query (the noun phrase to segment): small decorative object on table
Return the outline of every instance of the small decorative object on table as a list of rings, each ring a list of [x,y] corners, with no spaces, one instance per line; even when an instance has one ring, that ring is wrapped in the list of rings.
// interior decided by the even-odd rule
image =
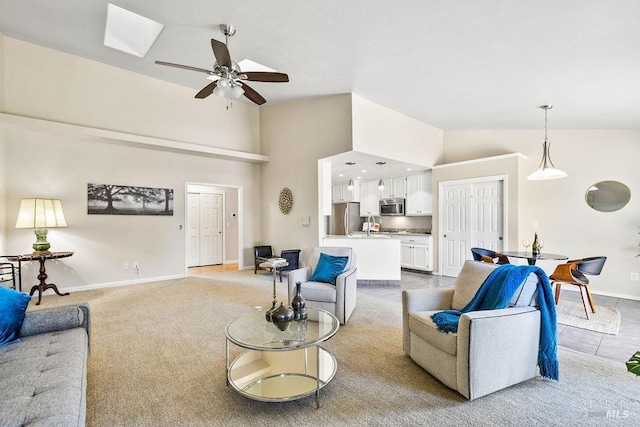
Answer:
[[[534,233],[534,240],[532,246],[532,254],[534,255],[538,255],[540,254],[540,250],[537,233]]]
[[[292,300],[291,303],[294,313],[294,320],[298,321],[306,319],[308,315],[305,308],[306,302],[301,293],[301,282],[297,281],[296,284],[296,294]]]
[[[280,306],[275,310],[271,312],[271,320],[281,331],[285,331],[289,326],[291,322],[294,318],[294,310],[290,307],[285,305],[281,302]]]

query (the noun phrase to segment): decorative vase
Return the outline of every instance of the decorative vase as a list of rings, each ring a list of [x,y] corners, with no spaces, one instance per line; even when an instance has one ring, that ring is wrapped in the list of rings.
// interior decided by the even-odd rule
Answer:
[[[298,321],[299,320],[303,320],[307,318],[308,314],[305,308],[306,302],[301,293],[301,282],[296,282],[296,293],[294,297],[291,302],[292,307],[294,312],[294,320]]]
[[[294,312],[292,308],[284,305],[282,302],[277,309],[271,313],[271,320],[281,331],[285,331],[289,326],[291,322],[294,318]]]

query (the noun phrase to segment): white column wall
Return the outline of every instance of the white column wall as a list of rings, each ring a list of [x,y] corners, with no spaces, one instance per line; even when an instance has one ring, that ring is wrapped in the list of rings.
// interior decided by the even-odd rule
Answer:
[[[351,150],[351,96],[347,94],[319,98],[261,108],[261,130],[263,154],[268,155],[270,159],[269,163],[262,165],[262,242],[273,246],[275,251],[298,248],[302,250],[301,260],[306,260],[312,248],[319,245],[318,164],[319,159]],[[287,186],[293,193],[293,207],[291,213],[285,215],[280,212],[278,205],[278,198],[280,191]],[[301,216],[311,216],[310,226],[302,226]]]

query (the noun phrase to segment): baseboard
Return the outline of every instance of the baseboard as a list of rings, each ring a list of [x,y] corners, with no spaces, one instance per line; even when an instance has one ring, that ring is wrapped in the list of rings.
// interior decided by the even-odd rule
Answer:
[[[223,263],[224,265],[229,264],[237,264],[238,262],[237,258],[236,260],[225,260]]]
[[[173,280],[186,277],[183,273],[182,275],[177,275],[163,276],[148,278],[115,282],[109,282],[97,284],[88,285],[73,287],[59,287],[60,293],[71,292],[69,293],[91,290],[114,287],[133,285],[168,280]]]

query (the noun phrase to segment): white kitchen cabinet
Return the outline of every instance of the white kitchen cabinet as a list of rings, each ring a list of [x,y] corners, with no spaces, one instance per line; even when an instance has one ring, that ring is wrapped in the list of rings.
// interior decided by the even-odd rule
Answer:
[[[432,236],[407,236],[401,238],[401,267],[406,268],[427,271],[433,271],[432,263],[433,265],[431,247]]]
[[[379,191],[377,185],[378,181],[369,181],[360,183],[360,216],[365,217],[369,215],[379,215]]]
[[[407,194],[405,207],[406,215],[411,216],[432,215],[432,193],[431,189],[432,185],[432,177],[431,173],[409,176],[405,179],[407,183],[406,188]]]
[[[351,190],[348,189],[348,184],[336,184],[332,186],[332,202],[336,203],[345,202],[358,202],[360,198],[359,195],[360,186],[357,184],[355,184],[353,189]]]
[[[385,188],[382,190],[381,199],[398,198],[406,198],[406,177],[402,176],[402,177],[387,178],[383,180],[385,184]]]

